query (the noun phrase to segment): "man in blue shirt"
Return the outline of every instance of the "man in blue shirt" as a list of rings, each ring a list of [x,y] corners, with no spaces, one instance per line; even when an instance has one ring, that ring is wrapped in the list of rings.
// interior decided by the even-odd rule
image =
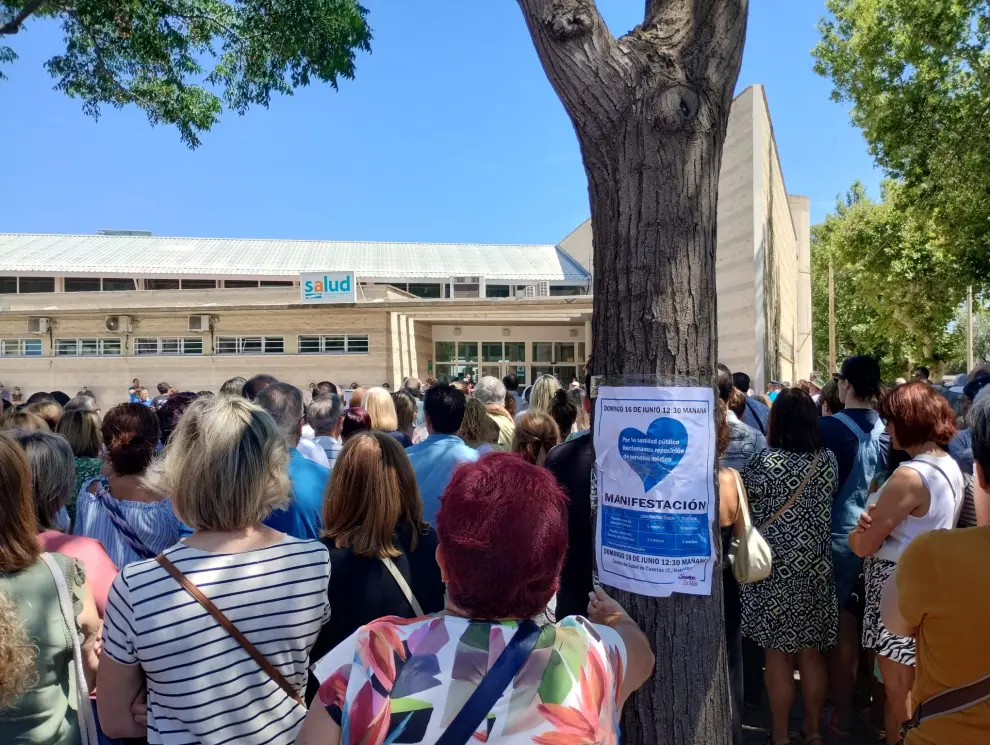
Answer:
[[[479,453],[468,446],[456,434],[460,428],[466,408],[466,397],[461,391],[448,384],[437,384],[429,389],[425,395],[424,406],[428,439],[405,450],[415,472],[424,507],[423,518],[435,526],[435,518],[440,506],[440,498],[449,483],[455,467],[460,463],[478,461]]]
[[[876,477],[887,469],[890,441],[874,405],[881,391],[881,371],[877,362],[866,355],[857,355],[844,360],[837,381],[839,398],[844,407],[842,412],[819,418],[820,445],[834,453],[838,466],[839,489],[832,506],[832,534],[833,572],[839,611],[839,643],[830,653],[832,669],[830,677],[836,706],[829,725],[833,731],[841,733],[849,730],[853,722],[852,708],[859,657],[859,625],[862,618],[862,603],[855,603],[854,592],[863,568],[863,561],[853,553],[849,545],[848,536],[865,510],[871,485]]]
[[[330,475],[330,470],[305,458],[298,449],[304,418],[303,398],[300,389],[285,383],[272,383],[257,393],[255,403],[271,414],[284,437],[289,451],[288,473],[291,483],[290,505],[285,509],[273,511],[263,523],[274,529],[300,539],[319,539],[322,528],[322,509],[324,494]]]

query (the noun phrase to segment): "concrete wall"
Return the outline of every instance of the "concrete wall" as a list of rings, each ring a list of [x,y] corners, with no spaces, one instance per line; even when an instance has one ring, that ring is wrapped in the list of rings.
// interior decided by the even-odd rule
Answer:
[[[754,182],[758,175],[758,164],[754,164],[754,89],[749,89],[736,99],[733,105],[723,152],[722,168],[720,173],[717,224],[718,243],[716,261],[718,352],[719,360],[734,370],[745,371],[756,380],[760,372],[757,363],[757,317],[755,300],[758,288],[754,268],[755,262],[759,261],[754,202]]]
[[[810,200],[805,196],[789,195],[788,200],[797,243],[797,346],[796,355],[798,378],[809,379],[813,372],[814,366],[812,335],[812,306],[810,216]]]
[[[81,293],[63,296],[0,296],[0,308],[6,303],[7,311],[0,314],[0,339],[41,339],[42,357],[0,357],[0,379],[8,391],[19,386],[27,396],[36,391],[62,390],[71,395],[87,385],[106,406],[121,401],[135,376],[150,390],[162,379],[181,390],[217,390],[226,379],[265,372],[305,389],[309,383],[327,379],[342,384],[380,385],[387,381],[395,388],[408,376],[426,377],[433,352],[434,324],[459,324],[470,339],[474,326],[501,322],[493,339],[498,339],[504,326],[520,337],[548,341],[568,339],[568,328],[580,328],[580,341],[584,341],[583,317],[591,313],[590,298],[546,298],[535,300],[403,300],[342,306],[305,306],[298,303],[266,304],[273,296],[254,291],[255,306],[248,305],[252,297],[237,298],[244,306],[225,306],[188,292],[161,292],[154,305],[140,306],[140,300],[152,293]],[[340,334],[368,335],[369,354],[298,354],[299,335]],[[214,338],[224,336],[283,336],[285,353],[260,355],[213,355]],[[51,355],[58,338],[110,338],[121,339],[122,356],[81,357]],[[203,339],[203,355],[133,355],[134,338],[199,337]],[[112,334],[104,328],[107,314],[129,314],[134,332]],[[213,332],[200,334],[187,331],[189,315],[210,314]],[[27,334],[28,318],[49,317],[52,332],[40,336]]]
[[[247,377],[263,371],[305,389],[308,383],[327,379],[341,383],[380,384],[388,379],[387,355],[391,348],[387,335],[385,310],[350,309],[331,311],[226,311],[215,314],[213,336],[236,335],[268,335],[284,337],[285,353],[280,355],[212,355],[212,335],[188,333],[188,314],[139,316],[135,321],[134,334],[111,334],[105,331],[105,315],[54,316],[52,334],[41,337],[45,356],[40,358],[0,357],[0,379],[9,391],[16,385],[28,394],[38,390],[62,390],[71,395],[86,385],[104,402],[120,401],[135,376],[150,390],[162,379],[183,390],[217,390],[225,380],[238,375]],[[297,334],[368,334],[369,354],[327,355],[297,354]],[[60,338],[92,338],[120,337],[125,354],[119,357],[50,357],[53,340]],[[202,336],[204,344],[204,355],[154,356],[130,356],[134,337],[185,337]],[[0,316],[0,338],[25,338],[27,316],[7,314]]]

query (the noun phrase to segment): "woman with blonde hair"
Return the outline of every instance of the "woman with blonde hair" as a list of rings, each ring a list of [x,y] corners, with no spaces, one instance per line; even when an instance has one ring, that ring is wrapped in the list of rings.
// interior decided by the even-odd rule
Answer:
[[[398,419],[391,392],[381,387],[376,387],[368,390],[362,400],[362,406],[368,413],[371,419],[371,430],[387,433],[396,439],[404,447],[410,447],[412,443],[411,439],[404,433],[399,430]]]
[[[194,400],[179,423],[163,455],[147,478],[150,489],[171,494],[177,515],[195,531],[158,557],[126,566],[113,583],[105,619],[98,700],[101,725],[109,738],[142,737],[169,730],[175,742],[236,742],[240,745],[291,745],[306,712],[301,702],[306,682],[308,653],[329,613],[326,592],[330,572],[328,551],[318,541],[297,539],[264,526],[263,519],[289,502],[288,448],[272,415],[244,398],[213,396]],[[130,705],[147,686],[147,725],[135,721]],[[231,624],[243,637],[235,642],[219,618]],[[261,669],[255,654],[269,661],[270,672]]]
[[[474,397],[468,397],[466,403],[464,417],[460,428],[457,434],[467,445],[483,454],[499,449],[497,445],[500,431],[497,423],[490,418],[486,405]]]
[[[410,618],[442,611],[444,606],[444,588],[436,558],[437,534],[423,518],[423,506],[412,466],[405,452],[394,439],[383,433],[368,432],[355,435],[345,444],[330,478],[323,507],[324,545],[329,549],[331,569],[328,595],[331,612],[330,620],[321,631],[310,658],[315,662],[362,626],[380,617],[391,616]]]
[[[516,418],[517,423],[527,413],[533,412],[543,414],[549,414],[556,392],[563,388],[557,379],[550,375],[541,375],[530,388],[528,406],[523,412],[517,413]]]
[[[85,482],[100,474],[103,464],[100,456],[102,445],[99,415],[92,411],[74,409],[65,411],[56,429],[68,442],[73,452],[75,465],[75,488],[67,506],[68,513],[71,519],[75,520],[75,498]]]
[[[0,709],[0,743],[79,743],[81,738],[81,728],[92,719],[88,701],[74,695],[83,690],[76,676],[79,664],[87,687],[92,687],[96,677],[100,621],[83,566],[76,559],[60,554],[43,554],[37,537],[38,527],[32,489],[32,474],[29,462],[21,446],[6,433],[0,433],[0,594],[8,597],[15,607],[18,624],[36,648],[34,683],[27,692],[11,704]],[[63,590],[67,596],[64,604],[59,600]],[[129,710],[133,698],[126,703]]]
[[[50,431],[48,424],[39,416],[25,410],[19,410],[11,408],[4,415],[0,429],[8,430],[20,429],[34,431]]]
[[[24,407],[23,411],[27,413],[36,415],[45,421],[49,429],[54,432],[63,414],[63,409],[56,401],[39,401]]]
[[[539,466],[543,466],[547,455],[551,449],[560,443],[560,432],[557,423],[548,414],[526,411],[516,424],[512,445],[512,452],[521,455],[527,462]]]

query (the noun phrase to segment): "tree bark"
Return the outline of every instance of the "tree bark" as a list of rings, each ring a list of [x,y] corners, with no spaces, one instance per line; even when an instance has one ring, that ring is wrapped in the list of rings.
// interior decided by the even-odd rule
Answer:
[[[646,375],[661,383],[677,379],[711,386],[717,359],[716,300],[716,209],[722,150],[745,37],[748,0],[646,0],[644,23],[622,38],[613,38],[592,0],[518,0],[545,72],[573,122],[588,178],[594,242],[593,374],[613,379],[626,375]],[[624,741],[637,744],[714,745],[728,744],[730,719],[721,581],[715,571],[711,597],[674,596],[663,600],[617,592],[617,596],[653,642],[658,663],[652,680],[626,704],[623,722]]]

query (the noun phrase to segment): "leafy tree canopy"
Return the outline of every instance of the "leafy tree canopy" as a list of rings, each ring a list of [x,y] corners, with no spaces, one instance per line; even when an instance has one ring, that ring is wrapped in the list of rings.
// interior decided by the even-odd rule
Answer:
[[[984,282],[990,277],[990,139],[986,135],[986,124],[990,117],[990,2],[986,0],[826,0],[830,16],[819,22],[822,38],[815,50],[817,72],[834,82],[833,99],[853,103],[852,119],[862,130],[879,164],[904,183],[904,193],[921,208],[927,210],[945,233],[965,270]]]
[[[956,347],[949,330],[955,312],[966,295],[967,275],[959,270],[955,257],[930,216],[914,209],[901,184],[889,180],[883,184],[883,200],[878,202],[868,198],[861,183],[856,183],[825,221],[812,229],[813,343],[816,350],[816,369],[826,371],[828,346],[828,313],[827,278],[830,259],[835,271],[837,350],[839,359],[858,353],[869,354],[879,360],[885,376],[893,379],[916,364],[927,363],[939,367],[941,362],[954,355]]]
[[[85,113],[97,118],[103,104],[120,108],[130,103],[144,110],[152,124],[162,123],[177,126],[183,141],[193,148],[200,144],[200,135],[217,122],[224,108],[244,114],[252,104],[267,107],[273,94],[291,94],[296,87],[308,85],[312,80],[327,82],[336,88],[340,78],[354,78],[356,52],[370,50],[371,32],[367,22],[368,11],[355,0],[72,0],[0,0],[0,40],[10,44],[36,19],[56,19],[65,33],[65,51],[47,60],[46,68],[56,81],[56,88],[82,101]],[[0,43],[0,63],[16,60],[14,49]]]

